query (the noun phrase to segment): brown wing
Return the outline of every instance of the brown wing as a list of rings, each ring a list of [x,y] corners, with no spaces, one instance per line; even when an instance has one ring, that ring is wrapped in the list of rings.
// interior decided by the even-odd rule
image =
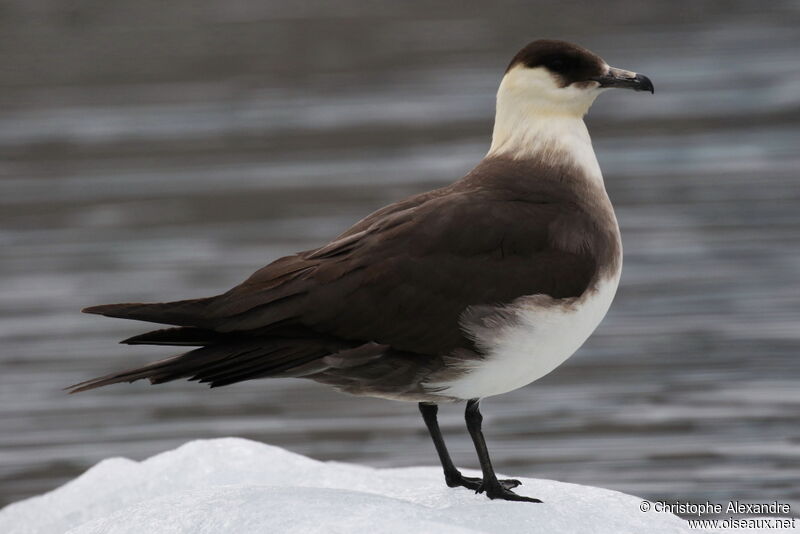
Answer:
[[[441,354],[469,343],[459,328],[459,317],[468,306],[507,303],[520,296],[541,293],[560,298],[582,295],[595,271],[594,259],[588,253],[559,246],[552,233],[563,217],[581,218],[579,211],[554,203],[510,200],[505,192],[469,190],[432,198],[382,216],[364,228],[349,231],[338,240],[320,249],[284,258],[259,271],[247,281],[219,298],[209,309],[214,318],[210,326],[220,332],[247,331],[296,325],[345,340],[372,341],[399,349],[424,354]]]
[[[157,369],[138,369],[89,382],[82,390],[128,379],[146,378],[160,382],[187,375],[220,384],[264,376],[285,375],[297,351],[297,367],[305,369],[324,356],[369,346],[367,359],[387,351],[436,357],[472,344],[459,325],[460,316],[469,306],[502,304],[524,295],[545,294],[559,299],[582,295],[598,268],[593,254],[583,246],[585,235],[574,238],[577,229],[591,231],[592,221],[561,192],[552,189],[536,191],[499,187],[483,188],[462,180],[454,185],[400,202],[373,214],[324,247],[279,259],[260,270],[239,286],[217,297],[172,303],[106,305],[85,310],[89,312],[188,327],[159,331],[130,339],[131,343],[192,344],[192,338],[205,347],[160,364]],[[291,350],[296,343],[302,350]]]

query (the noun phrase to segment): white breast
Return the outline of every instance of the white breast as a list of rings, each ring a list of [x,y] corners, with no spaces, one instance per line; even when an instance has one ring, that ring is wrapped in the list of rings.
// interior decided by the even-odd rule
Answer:
[[[465,399],[484,397],[505,393],[526,385],[549,373],[571,356],[586,340],[600,323],[607,312],[616,293],[620,273],[618,272],[573,303],[565,305],[552,305],[555,301],[548,299],[551,305],[544,305],[543,300],[530,299],[540,304],[529,303],[516,309],[517,321],[492,334],[491,339],[477,340],[479,344],[489,350],[483,359],[465,363],[466,367],[463,375],[451,382],[431,385],[442,387],[441,395]]]

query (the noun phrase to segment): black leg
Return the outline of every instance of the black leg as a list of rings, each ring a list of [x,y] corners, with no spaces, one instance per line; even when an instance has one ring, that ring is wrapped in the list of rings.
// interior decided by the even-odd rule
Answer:
[[[445,444],[437,419],[438,407],[436,404],[426,403],[419,403],[419,408],[432,439],[443,468],[446,482],[449,487],[465,487],[470,489],[477,490],[482,486],[482,479],[473,477],[467,477],[463,476],[453,463]],[[522,483],[517,480],[502,480],[498,483],[509,489],[517,486]]]
[[[533,502],[540,503],[540,500],[515,494],[510,488],[504,486],[497,478],[491,463],[488,451],[481,428],[482,418],[479,408],[479,399],[474,399],[467,402],[465,417],[467,427],[474,444],[482,470],[483,482],[477,492],[485,492],[490,499]]]

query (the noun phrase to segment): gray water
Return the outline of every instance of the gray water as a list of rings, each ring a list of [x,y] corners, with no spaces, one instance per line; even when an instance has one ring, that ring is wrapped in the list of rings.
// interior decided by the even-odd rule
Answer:
[[[603,486],[653,499],[787,501],[800,510],[800,403],[798,343],[800,339],[800,8],[797,2],[679,2],[541,3],[504,1],[481,4],[404,2],[169,2],[18,2],[4,4],[0,19],[0,503],[52,489],[103,458],[122,455],[138,460],[193,439],[233,435],[269,442],[312,457],[380,466],[433,465],[437,461],[414,405],[346,396],[304,381],[255,381],[215,390],[188,383],[123,385],[70,397],[61,388],[84,379],[165,356],[165,349],[115,345],[147,326],[80,314],[79,308],[98,303],[179,299],[219,293],[283,254],[319,245],[374,209],[399,198],[455,180],[480,160],[488,145],[495,87],[510,56],[530,38],[555,36],[581,42],[616,65],[651,75],[657,95],[622,92],[602,96],[587,119],[623,233],[625,264],[619,294],[606,320],[578,354],[541,382],[485,402],[486,431],[496,465],[504,473]],[[458,406],[440,411],[448,441],[459,465],[477,467]]]

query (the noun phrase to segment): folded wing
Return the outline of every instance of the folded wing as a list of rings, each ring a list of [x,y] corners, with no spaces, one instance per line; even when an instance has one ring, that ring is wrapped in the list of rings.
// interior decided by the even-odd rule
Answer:
[[[75,385],[74,392],[147,377],[153,384],[186,377],[219,385],[268,376],[311,376],[331,368],[352,371],[356,366],[376,366],[382,355],[435,360],[458,350],[473,350],[472,341],[463,333],[458,320],[471,305],[503,305],[521,296],[543,293],[559,299],[583,294],[597,268],[592,253],[558,235],[567,217],[571,227],[582,222],[583,212],[562,202],[550,192],[521,195],[513,190],[472,187],[459,183],[394,204],[367,217],[327,246],[278,259],[223,295],[208,298],[165,303],[104,305],[87,308],[85,312],[176,326],[130,338],[126,343],[195,346],[202,348],[136,369]],[[342,355],[352,357],[353,366]]]

